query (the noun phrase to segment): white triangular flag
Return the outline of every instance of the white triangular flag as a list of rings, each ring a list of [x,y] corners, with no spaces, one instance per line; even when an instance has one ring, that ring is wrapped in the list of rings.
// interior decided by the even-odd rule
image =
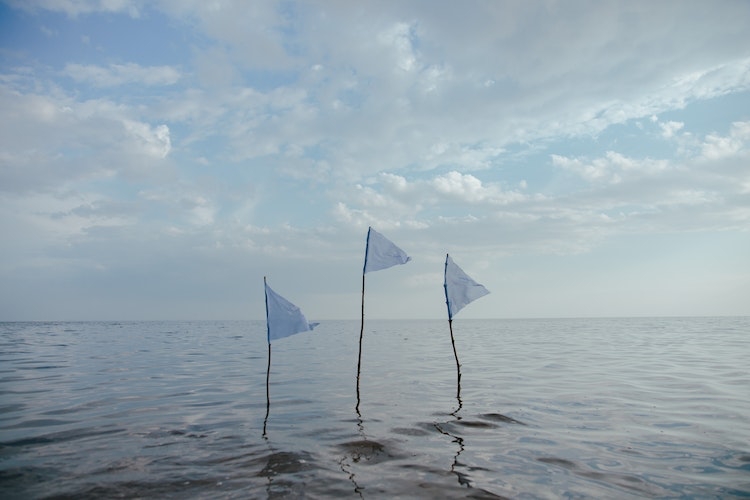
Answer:
[[[448,255],[446,255],[444,285],[449,318],[451,319],[465,306],[471,302],[481,297],[490,293],[484,286],[478,283],[471,278],[457,265],[453,261]]]
[[[299,308],[271,289],[272,288],[265,283],[268,342],[279,339],[298,333],[311,330],[320,323],[309,323]]]
[[[393,266],[407,263],[411,258],[401,249],[384,236],[370,227],[368,231],[365,259],[363,274],[368,272],[382,270]]]

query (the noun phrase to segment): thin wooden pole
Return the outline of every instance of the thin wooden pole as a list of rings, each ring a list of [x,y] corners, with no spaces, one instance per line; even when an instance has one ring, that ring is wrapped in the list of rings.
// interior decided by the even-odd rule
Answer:
[[[360,379],[361,367],[362,345],[363,341],[364,321],[364,311],[365,289],[365,274],[363,271],[362,282],[361,312],[361,326],[359,342],[358,369],[357,367],[357,383],[356,387],[357,403],[355,409],[359,416],[360,394]]]
[[[457,368],[457,398],[459,405],[459,410],[461,406],[460,389],[461,391],[461,376],[460,365],[457,353],[452,327],[452,319],[449,319],[449,325],[451,340],[452,345]]]
[[[268,304],[267,283],[266,276],[263,277],[264,285],[264,293],[266,314],[267,326],[268,357],[267,375],[266,382],[267,407],[263,427],[263,436],[266,437],[266,428],[268,419],[270,412],[270,379],[271,357],[270,325],[268,319]]]
[[[460,388],[461,376],[460,365],[455,344],[452,326],[452,316],[451,305],[448,291],[447,272],[449,258],[449,254],[446,254],[446,257],[444,271],[444,288],[448,315],[448,319],[451,341],[457,368],[457,395],[458,407],[454,414],[460,410],[462,406],[460,395]]]
[[[265,419],[264,420],[263,431],[263,435],[266,436],[266,428],[268,419],[270,412],[270,379],[271,357],[271,344],[269,341],[268,346],[268,362],[266,384],[267,406]]]

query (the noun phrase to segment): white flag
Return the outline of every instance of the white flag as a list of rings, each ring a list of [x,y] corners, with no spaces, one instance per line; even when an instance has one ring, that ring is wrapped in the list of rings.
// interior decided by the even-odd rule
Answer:
[[[469,303],[481,297],[490,293],[484,286],[478,283],[471,278],[457,265],[453,261],[447,254],[446,257],[444,285],[449,318],[450,319]]]
[[[397,265],[404,264],[411,260],[411,257],[407,256],[405,252],[381,234],[370,227],[368,231],[365,259],[363,274],[372,271],[376,271],[388,268]]]
[[[275,292],[265,282],[268,342],[279,339],[298,333],[311,330],[320,323],[309,323],[299,308]]]

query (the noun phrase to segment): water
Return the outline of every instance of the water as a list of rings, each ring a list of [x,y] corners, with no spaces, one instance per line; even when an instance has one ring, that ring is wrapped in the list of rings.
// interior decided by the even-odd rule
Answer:
[[[373,498],[750,498],[750,318],[523,320],[458,320],[453,325],[462,372],[460,400],[457,396],[456,367],[446,321],[366,321],[358,408],[355,396],[359,321],[324,322],[314,331],[275,341],[272,347],[271,402],[266,420],[267,347],[264,322],[0,323],[0,497],[5,498]]]

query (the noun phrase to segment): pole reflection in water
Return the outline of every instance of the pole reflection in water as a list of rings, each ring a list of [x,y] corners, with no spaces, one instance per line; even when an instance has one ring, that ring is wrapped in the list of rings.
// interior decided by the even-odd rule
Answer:
[[[273,347],[273,413],[264,322],[182,322],[0,323],[2,419],[0,423],[0,498],[109,498],[119,497],[262,498],[266,497],[361,498],[569,498],[738,498],[748,496],[747,465],[750,461],[747,350],[748,318],[645,318],[641,319],[467,320],[460,322],[456,348],[462,350],[460,388],[444,333],[445,321],[372,321],[373,337],[363,369],[359,407],[348,376],[357,370],[357,321],[327,322],[319,335],[300,336]]]

